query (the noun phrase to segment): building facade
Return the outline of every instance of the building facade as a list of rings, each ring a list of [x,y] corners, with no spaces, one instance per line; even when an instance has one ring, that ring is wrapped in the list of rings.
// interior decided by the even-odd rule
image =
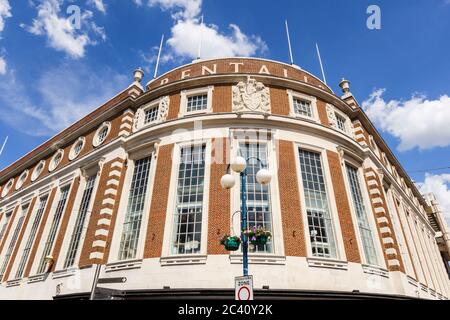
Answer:
[[[197,297],[202,296],[233,297],[234,277],[242,273],[242,255],[240,251],[228,252],[218,243],[224,234],[239,234],[240,191],[237,174],[235,188],[224,190],[219,182],[236,155],[258,157],[262,163],[250,160],[248,164],[247,205],[249,226],[262,226],[274,234],[266,245],[250,246],[249,271],[254,277],[256,298],[282,296],[287,298],[318,297],[364,297],[449,299],[450,281],[437,239],[438,233],[427,217],[431,209],[356,101],[346,80],[341,81],[343,96],[338,96],[325,83],[301,68],[273,61],[249,58],[228,58],[211,60],[198,60],[173,70],[142,86],[143,71],[136,70],[134,83],[97,109],[0,172],[0,299],[88,298],[98,269],[102,278],[127,278],[123,283],[105,284],[101,287],[120,290],[124,298],[153,298],[171,295]],[[273,174],[268,186],[255,184],[255,175],[262,164]]]

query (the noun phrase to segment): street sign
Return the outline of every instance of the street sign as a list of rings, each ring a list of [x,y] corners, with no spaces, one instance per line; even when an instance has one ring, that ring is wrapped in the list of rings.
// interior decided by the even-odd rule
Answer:
[[[126,277],[118,277],[116,278],[104,278],[98,279],[98,283],[103,283],[101,284],[110,283],[124,283],[128,280],[127,279]]]
[[[243,276],[239,277],[235,277],[235,300],[253,300],[253,276]]]

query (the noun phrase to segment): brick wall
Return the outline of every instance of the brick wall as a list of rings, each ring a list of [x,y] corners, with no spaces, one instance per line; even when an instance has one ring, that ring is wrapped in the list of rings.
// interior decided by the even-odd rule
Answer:
[[[278,153],[284,155],[279,157],[278,180],[279,185],[281,214],[285,254],[288,256],[301,256],[303,257],[307,255],[304,227],[302,217],[299,187],[299,182],[297,178],[297,172],[293,142],[280,140],[278,142]]]
[[[144,253],[144,258],[149,258],[160,257],[162,252],[162,246],[164,234],[165,221],[167,212],[167,206],[172,167],[172,157],[174,146],[173,144],[169,145],[160,146],[157,157],[157,165],[152,198],[148,225]]]

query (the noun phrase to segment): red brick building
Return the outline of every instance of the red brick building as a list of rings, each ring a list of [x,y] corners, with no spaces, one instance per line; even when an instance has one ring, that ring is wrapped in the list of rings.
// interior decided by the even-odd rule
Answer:
[[[258,185],[253,177],[262,164],[250,161],[248,165],[247,206],[250,226],[261,226],[272,231],[273,237],[267,244],[250,247],[249,270],[254,277],[256,298],[282,295],[287,298],[318,297],[376,297],[446,299],[450,296],[450,281],[435,237],[437,232],[428,219],[429,206],[353,97],[347,80],[341,81],[342,97],[316,77],[297,67],[263,59],[228,58],[212,60],[200,60],[173,70],[142,87],[142,70],[135,71],[135,82],[96,110],[0,172],[0,299],[87,298],[90,293],[97,263],[101,265],[100,278],[127,277],[126,283],[103,285],[121,291],[124,298],[160,297],[168,295],[233,297],[234,277],[241,274],[242,258],[240,251],[228,252],[218,243],[224,233],[240,233],[238,218],[232,214],[240,208],[239,186],[226,190],[219,185],[231,159],[239,155],[258,157],[273,175],[269,186]]]

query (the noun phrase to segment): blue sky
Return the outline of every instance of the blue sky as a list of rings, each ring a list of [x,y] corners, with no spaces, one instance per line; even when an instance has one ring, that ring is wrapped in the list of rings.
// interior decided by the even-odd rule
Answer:
[[[315,51],[315,42],[319,43],[329,85],[339,94],[338,83],[343,76],[351,81],[351,89],[406,169],[423,190],[436,192],[446,211],[450,213],[450,170],[432,171],[428,169],[450,166],[450,114],[450,0],[383,1],[347,0],[297,1],[127,0],[0,0],[0,143],[9,135],[9,140],[0,157],[0,169],[5,167],[130,84],[132,71],[141,65],[147,72],[145,82],[153,71],[161,34],[165,33],[165,46],[160,73],[192,60],[196,56],[199,31],[202,27],[204,40],[203,57],[228,55],[260,57],[288,62],[288,53],[283,21],[288,18],[295,63],[317,75],[321,74]],[[381,10],[381,30],[369,30],[366,25],[368,5],[377,4]],[[75,4],[81,12],[80,29],[69,23],[67,8]],[[199,17],[204,14],[205,25],[200,26]]]

